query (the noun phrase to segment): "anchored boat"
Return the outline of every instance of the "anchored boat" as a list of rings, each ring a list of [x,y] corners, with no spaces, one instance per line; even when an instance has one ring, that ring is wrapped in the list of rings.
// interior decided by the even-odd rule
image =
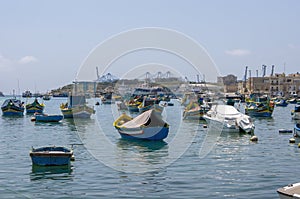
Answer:
[[[292,114],[292,119],[296,120],[300,120],[300,105],[296,105],[294,109],[293,111],[292,109],[291,116]]]
[[[298,124],[295,124],[294,129],[294,135],[298,137],[300,137],[300,123],[296,123]]]
[[[277,192],[279,195],[280,199],[290,199],[295,198],[293,199],[297,198],[299,199],[300,197],[300,183],[296,183],[294,184],[290,184],[281,188],[278,189]]]
[[[5,100],[1,107],[1,109],[4,117],[5,116],[23,116],[24,108],[24,102],[23,104],[20,100],[13,98],[14,99],[9,99]]]
[[[42,113],[44,109],[45,105],[43,103],[39,103],[37,99],[37,97],[34,101],[34,102],[31,103],[26,105],[26,113],[29,114],[38,113]]]
[[[114,121],[113,125],[118,131],[122,138],[129,139],[155,140],[161,140],[165,139],[168,135],[169,130],[169,126],[162,118],[161,114],[157,112],[154,110],[149,110],[134,118],[132,118],[124,113],[117,119]]]
[[[42,147],[34,149],[33,147],[31,151],[30,152],[30,156],[34,165],[51,166],[65,165],[69,165],[72,157],[73,155],[73,151],[67,148],[63,147],[51,146],[47,146],[49,147]]]
[[[245,114],[254,117],[272,117],[272,114],[275,106],[274,101],[273,101],[266,95],[262,95],[254,93],[255,94],[251,94],[249,99],[246,99]]]
[[[209,106],[204,104],[200,105],[196,102],[190,102],[186,108],[185,109],[183,113],[183,119],[190,120],[204,120],[203,116],[204,116],[205,112],[206,114],[210,109],[210,107]]]
[[[213,105],[211,109],[203,117],[207,122],[210,125],[221,125],[222,129],[223,130],[233,132],[238,132],[242,131],[247,133],[251,133],[253,132],[255,127],[250,117],[240,112],[234,107],[230,105]]]
[[[85,96],[69,96],[68,101],[69,102],[61,104],[60,108],[64,118],[90,118],[92,114],[95,114],[95,110],[91,107],[90,107],[86,104],[86,100]]]
[[[33,118],[31,119],[32,121],[41,122],[58,122],[62,120],[63,119],[63,115],[56,115],[40,114],[35,114]]]

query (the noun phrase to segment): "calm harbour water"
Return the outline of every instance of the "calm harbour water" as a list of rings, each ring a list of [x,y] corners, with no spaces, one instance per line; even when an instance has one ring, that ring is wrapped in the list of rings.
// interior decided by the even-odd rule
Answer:
[[[80,121],[64,120],[58,124],[36,124],[30,121],[30,116],[26,116],[20,118],[0,117],[0,198],[278,198],[277,189],[288,184],[300,181],[298,174],[300,159],[300,150],[297,145],[300,139],[296,138],[296,144],[288,143],[293,134],[279,134],[278,129],[282,128],[293,129],[294,123],[290,114],[294,104],[287,107],[276,107],[271,119],[254,119],[256,127],[255,132],[259,140],[256,144],[249,141],[250,135],[223,133],[217,137],[215,144],[207,155],[200,158],[199,151],[206,136],[207,132],[202,123],[180,120],[182,108],[175,101],[175,106],[166,108],[164,116],[170,125],[170,135],[164,142],[133,142],[120,139],[119,135],[112,125],[114,118],[111,113],[114,109],[109,105],[101,105],[95,107],[97,114],[89,120]],[[71,168],[56,168],[32,167],[29,151],[32,146],[61,145],[70,147],[70,144],[79,144],[74,146],[75,161],[71,163]],[[66,98],[53,98],[49,101],[45,101],[45,113],[60,114],[59,105],[67,100]],[[0,98],[1,105],[6,98]],[[99,132],[98,125],[102,126]],[[91,105],[96,101],[91,100]]]

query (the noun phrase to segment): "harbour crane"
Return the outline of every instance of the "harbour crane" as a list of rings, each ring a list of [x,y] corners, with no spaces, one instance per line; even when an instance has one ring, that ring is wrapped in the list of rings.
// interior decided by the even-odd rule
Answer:
[[[274,74],[274,65],[272,65],[271,74],[272,77]]]
[[[267,66],[266,65],[262,65],[262,70],[263,72],[262,77],[265,77],[266,73],[266,70]]]
[[[246,66],[244,76],[244,81],[248,80],[247,79],[247,76],[248,66]]]

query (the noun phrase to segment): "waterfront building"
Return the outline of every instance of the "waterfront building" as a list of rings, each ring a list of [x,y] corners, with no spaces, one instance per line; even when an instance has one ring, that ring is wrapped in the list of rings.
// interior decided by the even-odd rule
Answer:
[[[257,93],[268,94],[273,97],[277,96],[288,97],[296,96],[300,97],[300,74],[298,73],[293,74],[285,75],[285,73],[280,73],[282,74],[277,74],[266,77],[252,77],[248,78],[246,82],[246,86],[245,90],[247,90],[249,94],[250,93]],[[240,85],[239,90],[241,87]]]
[[[218,77],[217,78],[217,83],[223,86],[224,88],[224,92],[227,93],[234,93],[238,91],[238,85],[237,76],[230,74],[229,75],[221,77],[222,76]]]

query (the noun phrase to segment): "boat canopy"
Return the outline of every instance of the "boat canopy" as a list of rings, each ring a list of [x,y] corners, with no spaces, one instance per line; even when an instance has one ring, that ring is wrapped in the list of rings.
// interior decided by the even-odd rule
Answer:
[[[165,123],[162,119],[160,115],[155,112],[155,111],[151,109],[145,112],[133,119],[123,124],[120,128],[138,128],[143,125],[148,126],[146,127],[160,126],[164,126],[165,124]]]
[[[212,110],[219,114],[228,116],[232,115],[232,116],[236,115],[240,115],[240,113],[235,107],[227,105],[213,105],[211,109]]]

